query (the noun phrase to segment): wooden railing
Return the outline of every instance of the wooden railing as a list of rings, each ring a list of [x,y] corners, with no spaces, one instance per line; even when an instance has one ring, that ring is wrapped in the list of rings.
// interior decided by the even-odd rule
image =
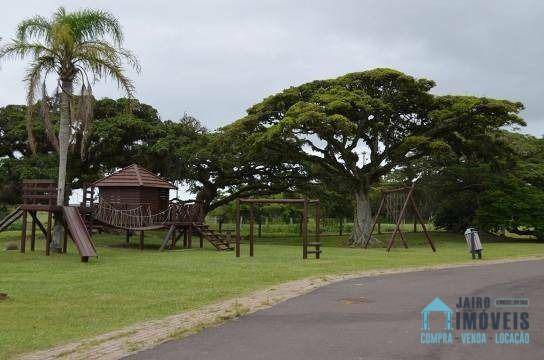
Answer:
[[[186,202],[171,202],[169,206],[163,211],[153,214],[150,213],[149,208],[142,204],[130,209],[120,209],[113,205],[102,202],[97,205],[94,214],[94,218],[103,223],[119,228],[135,230],[139,229],[166,226],[171,224],[192,223],[203,223],[203,218],[202,207],[201,203],[195,202],[188,203]]]
[[[57,183],[55,180],[45,179],[34,179],[30,180],[23,180],[22,192],[23,208],[29,210],[46,210],[54,208],[56,206],[57,194]]]

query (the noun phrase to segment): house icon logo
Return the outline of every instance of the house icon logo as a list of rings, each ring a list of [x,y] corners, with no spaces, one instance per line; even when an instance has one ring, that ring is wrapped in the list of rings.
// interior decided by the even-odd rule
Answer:
[[[433,300],[421,310],[422,320],[422,330],[430,330],[429,317],[431,313],[442,313],[444,316],[444,330],[452,330],[452,320],[453,312],[450,307],[446,304],[438,297]]]

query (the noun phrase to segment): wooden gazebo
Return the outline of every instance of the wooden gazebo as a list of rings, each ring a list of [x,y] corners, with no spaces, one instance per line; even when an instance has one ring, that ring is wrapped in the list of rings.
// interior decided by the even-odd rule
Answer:
[[[135,163],[91,184],[92,187],[99,189],[99,202],[108,204],[119,209],[128,209],[142,205],[145,206],[150,213],[157,213],[168,208],[169,202],[169,189],[175,189],[174,185]]]

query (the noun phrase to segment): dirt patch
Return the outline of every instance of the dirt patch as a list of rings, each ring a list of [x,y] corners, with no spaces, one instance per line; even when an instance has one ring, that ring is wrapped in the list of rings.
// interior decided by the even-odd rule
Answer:
[[[232,319],[269,307],[286,300],[312,291],[325,285],[340,281],[354,278],[430,270],[434,270],[472,266],[482,266],[503,263],[532,260],[542,260],[544,257],[531,257],[525,258],[494,260],[464,263],[460,264],[416,267],[399,269],[375,270],[349,274],[324,276],[293,281],[275,286],[265,290],[255,292],[249,295],[212,304],[199,309],[167,317],[163,319],[140,323],[121,329],[87,339],[59,346],[46,350],[22,355],[20,359],[118,359],[131,353],[147,349],[174,338],[181,338],[196,332],[206,327],[215,326]],[[354,299],[339,299],[346,304],[364,303],[364,297]]]

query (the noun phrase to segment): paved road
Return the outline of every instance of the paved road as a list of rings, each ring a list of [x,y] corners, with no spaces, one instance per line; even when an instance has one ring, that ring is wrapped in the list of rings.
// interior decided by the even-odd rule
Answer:
[[[359,359],[494,359],[544,359],[544,261],[527,261],[522,262],[380,276],[371,278],[361,278],[336,283],[215,328],[210,328],[181,340],[172,341],[130,357],[134,359],[191,359],[222,360],[269,359],[277,360],[300,359]],[[529,312],[530,345],[497,345],[488,336],[488,345],[472,345],[460,344],[460,337],[454,338],[454,345],[421,345],[421,309],[438,295],[453,309],[459,297],[469,296],[508,297],[529,297],[530,305],[524,310]],[[431,330],[439,331],[444,322],[442,316],[434,313],[431,317]],[[492,307],[488,312],[500,310]],[[523,310],[511,307],[510,311]],[[454,334],[461,333],[455,329]]]

